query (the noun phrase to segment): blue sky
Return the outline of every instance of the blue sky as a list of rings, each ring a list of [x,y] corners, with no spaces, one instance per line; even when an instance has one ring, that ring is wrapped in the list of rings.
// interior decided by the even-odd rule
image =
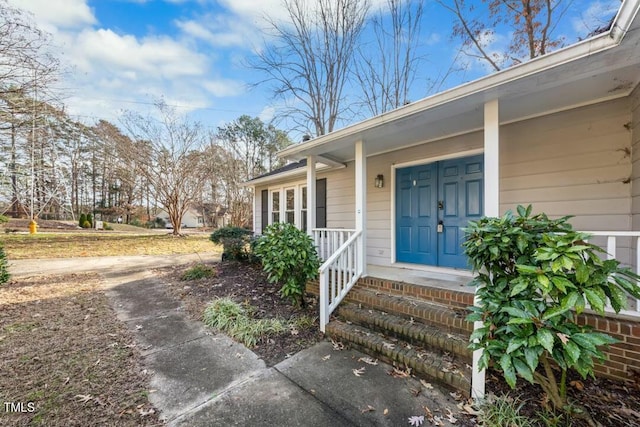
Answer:
[[[261,77],[244,65],[262,42],[260,28],[264,27],[263,15],[267,13],[279,20],[285,16],[279,0],[8,0],[12,5],[31,11],[38,26],[52,34],[55,53],[60,56],[66,72],[61,82],[67,111],[89,125],[102,118],[118,124],[118,116],[124,110],[149,111],[154,98],[163,97],[168,104],[213,129],[244,114],[258,116],[267,122],[278,112],[278,104],[270,99],[267,88],[250,88]],[[417,75],[415,100],[428,95],[429,79],[443,74],[450,67],[459,47],[459,42],[450,38],[451,16],[433,1],[425,0],[425,13],[421,37],[422,53],[426,59]],[[588,32],[584,24],[602,21],[604,16],[610,17],[620,4],[620,0],[574,0],[556,32],[570,43]],[[481,64],[465,57],[467,69],[451,76],[439,89],[445,88],[480,77],[489,71]],[[508,29],[502,29],[490,43],[492,49],[498,49],[508,40]],[[366,118],[364,111],[352,120]],[[385,0],[372,0],[375,6]]]

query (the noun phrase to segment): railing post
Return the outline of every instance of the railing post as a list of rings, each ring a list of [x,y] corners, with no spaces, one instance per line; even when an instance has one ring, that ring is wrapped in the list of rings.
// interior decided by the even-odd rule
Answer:
[[[612,259],[616,258],[616,236],[611,235],[607,237],[607,259]]]
[[[320,328],[321,332],[325,333],[325,327],[328,322],[328,290],[327,271],[320,272],[319,281],[319,290],[320,296],[319,300],[320,308]]]

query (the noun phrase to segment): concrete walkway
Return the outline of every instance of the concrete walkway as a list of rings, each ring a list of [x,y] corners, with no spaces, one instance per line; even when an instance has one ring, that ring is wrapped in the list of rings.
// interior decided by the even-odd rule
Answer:
[[[106,291],[120,319],[130,328],[142,353],[145,367],[151,372],[150,400],[160,411],[160,417],[172,426],[398,426],[409,425],[409,417],[425,415],[425,406],[435,415],[442,418],[444,427],[454,425],[446,420],[447,408],[457,414],[456,402],[446,391],[425,387],[413,378],[397,378],[388,374],[393,367],[382,363],[371,365],[364,361],[365,355],[351,350],[335,350],[331,342],[322,342],[270,368],[253,352],[222,334],[213,333],[199,322],[189,319],[179,302],[168,295],[165,283],[146,268],[140,268],[140,261],[123,257],[109,268],[104,260],[90,264],[104,267],[99,269],[105,281]],[[55,266],[54,270],[68,272],[70,267]],[[36,262],[42,272],[46,263]],[[133,270],[123,267],[134,263]],[[426,419],[424,425],[431,425]]]

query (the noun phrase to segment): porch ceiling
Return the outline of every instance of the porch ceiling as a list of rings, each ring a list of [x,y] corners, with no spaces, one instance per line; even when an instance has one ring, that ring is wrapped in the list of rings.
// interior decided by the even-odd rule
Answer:
[[[484,102],[498,99],[500,104],[500,123],[504,124],[568,109],[629,95],[640,82],[640,18],[636,17],[637,7],[621,42],[614,41],[614,34],[606,33],[564,49],[410,104],[404,107],[286,149],[279,153],[285,158],[298,160],[309,155],[323,155],[343,162],[354,159],[354,143],[359,140],[364,141],[369,156],[483,129]]]

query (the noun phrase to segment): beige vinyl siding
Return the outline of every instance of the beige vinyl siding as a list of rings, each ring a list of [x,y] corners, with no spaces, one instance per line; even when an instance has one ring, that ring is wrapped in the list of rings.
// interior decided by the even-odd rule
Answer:
[[[628,180],[631,175],[630,140],[629,133],[624,124],[629,121],[628,99],[620,99],[509,125],[502,128],[500,134],[500,211],[512,209],[519,204],[532,203],[536,211],[555,216],[573,215],[572,224],[579,229],[630,230],[631,190]]]
[[[629,123],[629,127],[631,132],[632,146],[632,219],[633,230],[640,230],[640,85],[635,88],[630,98],[631,119]]]
[[[630,141],[629,133],[624,124],[629,121],[628,99],[621,99],[503,126],[500,135],[501,190],[500,195],[501,211],[514,208],[519,204],[533,204],[535,211],[555,216],[574,215],[572,223],[576,229],[630,230],[631,207],[629,178],[631,174]]]

